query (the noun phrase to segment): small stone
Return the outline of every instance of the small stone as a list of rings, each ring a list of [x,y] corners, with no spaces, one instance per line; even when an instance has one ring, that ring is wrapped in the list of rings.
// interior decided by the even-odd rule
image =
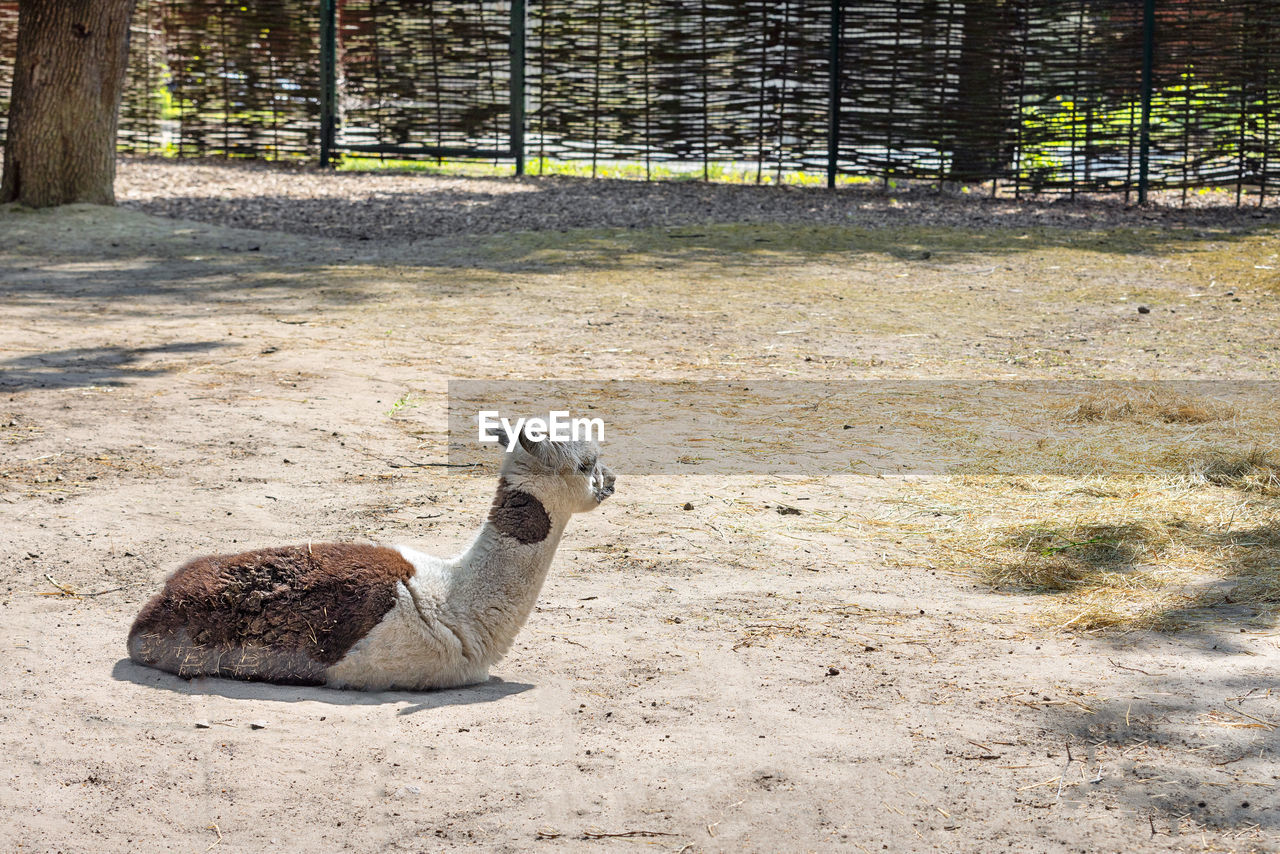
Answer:
[[[250,722],[249,727],[254,730],[259,730],[267,728],[268,724],[264,721],[259,720]]]
[[[838,676],[840,673],[839,669],[833,666],[828,666],[826,674],[828,676]]]
[[[694,505],[690,502],[686,502],[681,508],[685,511],[689,511],[694,509]]]
[[[801,509],[784,505],[779,505],[777,509],[778,515],[801,515]]]
[[[210,721],[204,720],[198,720],[194,722],[194,727],[198,729],[207,729],[211,727]]]
[[[420,787],[415,785],[408,785],[398,788],[394,795],[397,798],[403,799],[420,795],[421,791]]]
[[[1144,305],[1139,305],[1137,310],[1139,314],[1150,314],[1150,308]]]

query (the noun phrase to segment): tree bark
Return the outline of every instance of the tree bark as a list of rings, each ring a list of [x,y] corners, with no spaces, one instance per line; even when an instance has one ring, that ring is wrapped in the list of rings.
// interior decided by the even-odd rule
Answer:
[[[16,201],[37,208],[77,202],[114,205],[115,152],[118,111],[128,62],[129,24],[136,0],[22,0],[19,5],[19,21],[0,202]]]

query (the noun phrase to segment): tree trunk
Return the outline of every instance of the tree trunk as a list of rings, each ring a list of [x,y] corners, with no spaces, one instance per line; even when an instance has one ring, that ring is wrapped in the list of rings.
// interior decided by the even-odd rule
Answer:
[[[19,22],[0,202],[16,201],[36,208],[78,202],[114,205],[115,150],[118,112],[128,60],[129,24],[135,0],[22,0],[19,5]]]

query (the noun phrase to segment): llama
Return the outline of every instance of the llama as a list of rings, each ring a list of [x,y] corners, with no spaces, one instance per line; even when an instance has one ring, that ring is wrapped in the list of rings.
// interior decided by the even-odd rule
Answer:
[[[505,655],[533,608],[570,515],[592,510],[614,492],[615,475],[601,462],[595,442],[533,442],[522,432],[504,459],[494,502],[476,538],[462,554],[446,560],[407,548],[338,543],[273,548],[228,556],[201,557],[179,568],[139,614],[128,636],[128,652],[133,661],[189,678],[206,676],[366,690],[447,688],[484,682],[491,666]]]

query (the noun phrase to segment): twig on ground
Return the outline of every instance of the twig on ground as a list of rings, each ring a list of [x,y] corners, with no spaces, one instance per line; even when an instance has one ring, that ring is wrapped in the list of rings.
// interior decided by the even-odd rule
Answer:
[[[1153,673],[1137,668],[1127,666],[1120,664],[1109,658],[1108,657],[1108,662],[1120,669],[1131,671],[1143,674],[1143,675],[1154,676],[1167,675],[1163,673]]]
[[[1278,727],[1275,723],[1250,714],[1242,710],[1233,708],[1226,706],[1229,712],[1233,712],[1256,722],[1269,730],[1274,730]]]
[[[583,838],[588,839],[617,838],[660,837],[670,837],[677,836],[677,834],[665,832],[645,830],[633,830],[618,832],[607,832],[588,829],[583,831]]]
[[[99,596],[123,590],[124,586],[88,593],[79,592],[60,582],[54,579],[51,575],[46,573],[44,576],[46,580],[61,592],[55,593],[50,592],[37,595],[68,596],[86,598]]]
[[[76,594],[82,597],[94,597],[120,591],[126,588],[122,586],[89,593],[82,593]]]
[[[1067,759],[1059,776],[1057,790],[1055,797],[1055,802],[1060,800],[1067,774],[1073,762],[1075,761],[1070,748],[1070,744],[1066,743],[1066,749]]]
[[[390,468],[440,467],[453,468],[478,467],[480,463],[457,463],[435,462],[418,462],[414,461],[400,462],[396,462],[392,460],[383,460]]]
[[[44,577],[47,581],[63,593],[63,594],[73,596],[79,595],[76,591],[54,579],[50,574],[46,573]],[[59,595],[57,594],[48,594],[51,595]]]
[[[1231,764],[1253,756],[1252,751],[1247,751],[1237,757],[1219,762],[1216,761],[1211,764],[1217,766],[1223,766]]]
[[[1061,774],[1045,781],[1017,788],[1017,791],[1024,791],[1052,784],[1059,781],[1061,778]]]
[[[406,457],[393,458],[389,459],[371,451],[366,448],[359,447],[354,449],[370,459],[380,461],[391,468],[408,468],[431,467],[458,468],[470,468],[479,467],[481,463],[423,462],[411,460]]]

